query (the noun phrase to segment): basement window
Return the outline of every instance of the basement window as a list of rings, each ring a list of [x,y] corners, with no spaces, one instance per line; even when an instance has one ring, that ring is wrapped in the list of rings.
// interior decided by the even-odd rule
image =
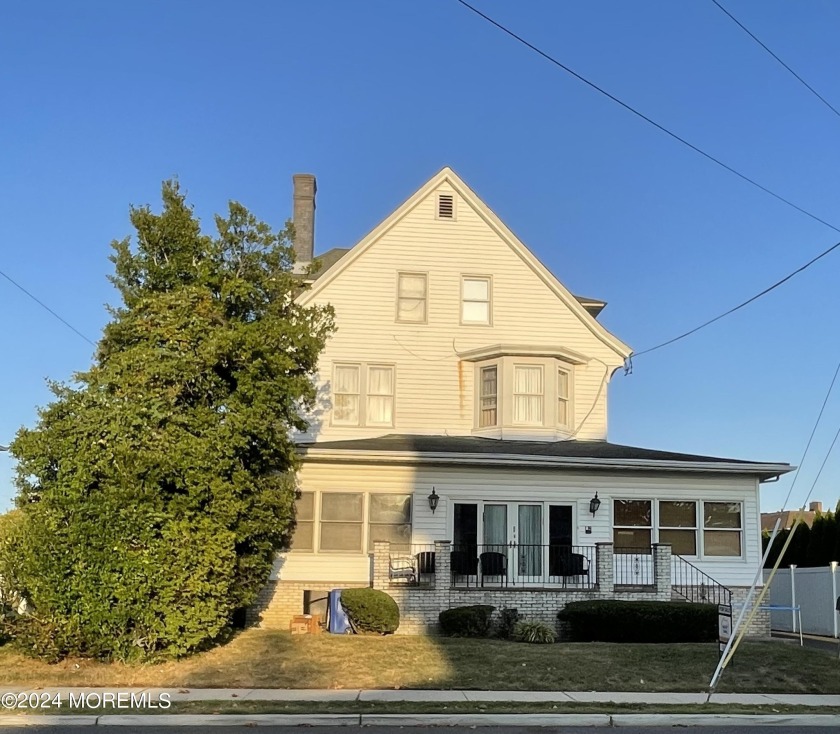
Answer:
[[[451,194],[439,194],[437,201],[437,219],[454,219],[454,196]]]

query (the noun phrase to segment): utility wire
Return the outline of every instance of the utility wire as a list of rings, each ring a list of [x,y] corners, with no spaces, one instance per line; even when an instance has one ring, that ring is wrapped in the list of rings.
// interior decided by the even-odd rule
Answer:
[[[93,347],[97,345],[73,326],[52,309],[34,295],[4,272],[0,270],[0,275],[25,294],[76,334]]]
[[[741,22],[734,16],[717,0],[711,0],[714,4],[760,46],[815,96],[836,115],[840,118],[840,111],[831,104],[778,56]]]
[[[686,332],[650,348],[634,353],[631,357],[637,357],[654,351],[683,339],[692,334],[741,309],[780,286],[818,261],[840,247],[840,240],[827,249],[777,282],[738,305],[719,315]]]
[[[838,232],[840,228],[810,212],[752,179],[663,126],[633,107],[573,70],[558,60],[473,6],[465,0],[456,1],[489,23],[598,92],[677,141],[750,184],[812,219]],[[840,246],[839,241],[804,265],[756,295],[724,313],[680,335],[660,344],[632,355],[629,359],[625,370],[626,374],[632,372],[632,357],[649,353],[680,340],[706,327],[744,307],[783,284]]]
[[[675,140],[750,184],[810,218],[840,233],[840,228],[832,224],[813,213],[803,208],[744,174],[670,130],[575,71],[492,18],[479,10],[464,0],[457,0],[457,2],[530,49],[584,83]]]
[[[832,392],[840,370],[840,362],[838,362],[834,375],[827,392],[807,443],[801,459],[798,465],[788,492],[786,497],[780,508],[781,513],[787,504],[792,494],[802,467],[806,458],[812,442]]]

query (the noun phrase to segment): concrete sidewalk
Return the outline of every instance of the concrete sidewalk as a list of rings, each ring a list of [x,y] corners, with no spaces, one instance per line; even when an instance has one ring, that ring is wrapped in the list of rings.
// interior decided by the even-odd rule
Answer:
[[[701,704],[706,702],[707,693],[627,692],[535,692],[513,691],[427,690],[384,690],[266,689],[142,688],[10,687],[0,689],[0,693],[51,693],[65,696],[84,694],[124,693],[145,694],[157,700],[165,692],[172,702],[189,701],[268,701],[287,702],[302,701],[311,702],[352,701],[375,702],[536,702],[562,703],[575,702],[657,704]],[[720,704],[832,706],[840,707],[840,695],[744,693],[715,693],[710,702]]]

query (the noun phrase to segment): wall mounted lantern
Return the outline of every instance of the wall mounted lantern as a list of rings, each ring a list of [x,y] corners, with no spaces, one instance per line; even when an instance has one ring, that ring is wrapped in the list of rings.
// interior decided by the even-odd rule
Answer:
[[[589,506],[589,510],[594,517],[599,508],[602,502],[599,499],[596,491],[595,497],[590,501]]]
[[[428,497],[429,507],[433,515],[438,505],[439,497],[435,491],[434,486],[431,493]]]

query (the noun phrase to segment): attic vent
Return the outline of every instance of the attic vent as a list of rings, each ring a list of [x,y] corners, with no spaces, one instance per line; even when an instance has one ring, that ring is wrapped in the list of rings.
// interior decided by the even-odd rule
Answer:
[[[438,197],[438,202],[437,217],[440,219],[454,219],[454,196],[450,194],[440,194]]]

